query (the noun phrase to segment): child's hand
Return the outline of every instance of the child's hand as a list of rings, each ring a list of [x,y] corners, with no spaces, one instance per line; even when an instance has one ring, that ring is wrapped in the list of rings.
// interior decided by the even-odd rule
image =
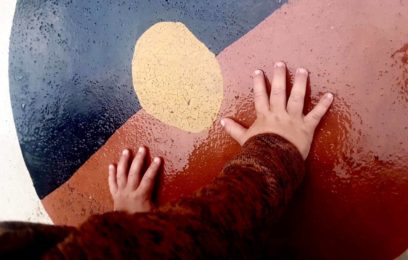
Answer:
[[[113,164],[109,164],[109,176],[108,180],[110,192],[112,196],[114,204],[114,211],[126,211],[130,213],[143,212],[148,212],[153,208],[153,204],[151,200],[152,194],[155,184],[155,179],[161,164],[161,159],[158,157],[154,158],[151,164],[144,174],[142,174],[146,154],[146,150],[144,147],[140,147],[137,153],[130,164],[131,155],[129,150],[123,150],[117,167]]]
[[[263,133],[272,133],[280,135],[295,145],[305,160],[308,155],[312,141],[314,132],[321,119],[325,114],[329,108],[333,100],[333,95],[330,93],[326,93],[312,111],[305,116],[303,114],[304,100],[305,96],[308,73],[305,69],[298,69],[296,73],[295,80],[289,99],[286,99],[286,69],[285,64],[281,62],[276,62],[274,70],[270,96],[268,97],[263,71],[258,70],[254,72],[254,92],[255,106],[257,117],[254,123],[247,129],[230,119],[226,118],[222,119],[221,123],[229,135],[242,145],[251,137]]]

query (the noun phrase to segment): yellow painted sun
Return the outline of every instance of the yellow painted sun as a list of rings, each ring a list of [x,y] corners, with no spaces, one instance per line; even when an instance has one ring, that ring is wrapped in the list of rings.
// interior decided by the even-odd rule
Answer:
[[[133,84],[141,106],[151,115],[169,125],[191,132],[200,132],[209,128],[212,124],[219,110],[223,97],[223,80],[220,67],[214,54],[188,30],[184,24],[177,22],[160,22],[149,28],[137,41],[132,62],[132,70]]]

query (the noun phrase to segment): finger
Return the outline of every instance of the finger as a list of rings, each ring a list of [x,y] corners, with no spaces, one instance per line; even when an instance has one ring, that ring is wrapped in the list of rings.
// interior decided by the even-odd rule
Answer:
[[[273,77],[270,98],[270,107],[272,111],[284,111],[286,107],[286,67],[284,63],[282,62],[278,62],[275,64]]]
[[[121,189],[125,187],[127,182],[127,177],[129,161],[130,154],[129,150],[125,149],[123,151],[118,164],[117,171],[117,180],[118,188]]]
[[[109,189],[112,196],[117,192],[118,186],[117,188],[116,175],[116,169],[115,165],[111,164],[109,166],[109,175],[108,179]]]
[[[234,120],[228,118],[225,118],[221,119],[221,124],[227,133],[235,140],[241,145],[243,145],[245,141],[244,138],[245,132],[246,134],[247,129],[242,126],[234,121]]]
[[[161,164],[161,160],[159,157],[155,157],[153,161],[145,173],[142,179],[138,188],[138,190],[142,195],[143,197],[150,198],[155,184],[155,179],[159,170]]]
[[[326,93],[323,98],[321,98],[317,105],[306,115],[305,119],[305,123],[309,125],[312,129],[314,131],[317,126],[324,115],[325,115],[333,101],[333,94],[331,93]]]
[[[288,102],[287,106],[287,110],[290,115],[297,116],[301,116],[303,112],[305,94],[306,90],[307,80],[308,74],[307,70],[303,69],[304,68],[299,68],[296,72],[295,80]]]
[[[265,81],[264,74],[261,70],[256,70],[254,73],[253,79],[254,89],[254,100],[256,112],[259,114],[265,113],[270,110],[269,109],[269,104]]]
[[[129,171],[128,179],[127,184],[130,189],[135,190],[139,185],[141,178],[141,172],[143,167],[145,156],[145,149],[144,147],[140,147],[135,157],[134,158]]]

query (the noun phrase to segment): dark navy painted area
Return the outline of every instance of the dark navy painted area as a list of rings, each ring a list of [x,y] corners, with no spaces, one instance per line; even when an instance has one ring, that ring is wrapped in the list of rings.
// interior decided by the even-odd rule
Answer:
[[[150,1],[144,0],[122,1],[95,0],[91,1],[75,0],[66,1],[20,0],[17,4],[10,44],[9,74],[11,99],[16,127],[23,155],[37,192],[41,199],[66,181],[126,120],[141,108],[133,89],[131,75],[131,63],[135,44],[139,36],[152,25],[160,21],[181,21],[203,42],[216,54],[246,33],[274,11],[285,1],[275,0],[262,0],[222,1],[218,0],[196,1]]]

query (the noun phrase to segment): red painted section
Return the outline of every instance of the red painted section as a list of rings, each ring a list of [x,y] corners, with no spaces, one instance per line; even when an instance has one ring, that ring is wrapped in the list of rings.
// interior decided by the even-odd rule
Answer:
[[[297,65],[311,70],[308,110],[324,92],[331,91],[336,95],[333,106],[316,133],[316,137],[307,163],[308,173],[304,183],[287,214],[283,230],[289,241],[293,254],[307,258],[354,259],[389,259],[397,256],[408,247],[408,25],[408,2],[400,0],[387,1],[375,0],[345,0],[341,1],[323,0],[298,0],[284,6],[246,35],[217,56],[223,72],[225,96],[219,116],[232,116],[247,124],[254,118],[251,89],[252,85],[250,74],[259,67],[269,75],[276,60],[286,61],[292,73]],[[64,185],[44,199],[44,204],[56,223],[79,223],[92,213],[106,211],[112,208],[105,175],[109,162],[116,160],[121,149],[147,144],[152,154],[162,156],[167,160],[159,191],[160,204],[192,192],[215,177],[225,161],[238,151],[239,147],[226,137],[216,122],[208,133],[190,134],[165,126],[141,110],[115,133],[107,143]]]
[[[219,55],[227,88],[236,87],[243,89],[251,84],[248,73],[259,67],[270,73],[275,60],[284,60],[291,66],[304,66],[311,71],[311,97],[314,101],[322,92],[331,91],[336,95],[334,105],[317,133],[308,163],[308,172],[304,185],[288,215],[287,227],[291,230],[292,245],[296,253],[308,257],[338,259],[353,258],[376,259],[387,259],[398,256],[408,245],[408,58],[408,1],[329,1],[313,0],[308,1],[295,1],[287,5]]]

